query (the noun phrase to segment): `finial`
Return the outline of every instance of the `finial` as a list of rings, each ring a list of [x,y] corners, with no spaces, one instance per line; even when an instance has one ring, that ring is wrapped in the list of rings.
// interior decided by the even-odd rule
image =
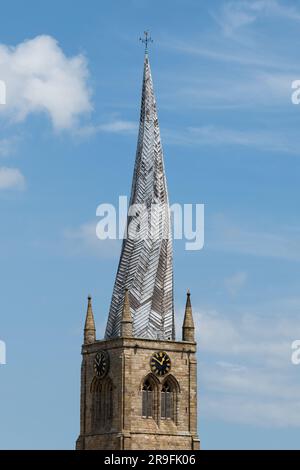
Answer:
[[[153,41],[148,30],[144,31],[144,38],[140,37],[139,40],[143,43],[145,44],[145,54],[149,53],[148,52],[148,44],[153,42]]]
[[[124,299],[122,315],[121,324],[121,336],[130,337],[132,336],[132,318],[130,308],[130,303],[129,292],[128,288],[125,288],[125,292]]]
[[[91,295],[88,295],[88,302],[86,318],[84,330],[84,343],[87,344],[95,342],[96,338],[96,330],[91,300]]]
[[[190,296],[190,289],[187,289],[187,296]]]
[[[194,342],[195,340],[195,331],[193,318],[191,302],[190,295],[190,291],[188,288],[187,292],[187,296],[186,303],[185,312],[182,330],[182,339],[183,341],[187,341]]]

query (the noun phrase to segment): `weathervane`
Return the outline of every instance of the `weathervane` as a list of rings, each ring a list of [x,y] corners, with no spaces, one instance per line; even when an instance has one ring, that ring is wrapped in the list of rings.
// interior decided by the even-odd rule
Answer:
[[[140,41],[145,44],[145,54],[149,53],[148,52],[148,44],[152,42],[153,42],[153,41],[149,33],[149,31],[144,31],[144,38],[140,37]]]

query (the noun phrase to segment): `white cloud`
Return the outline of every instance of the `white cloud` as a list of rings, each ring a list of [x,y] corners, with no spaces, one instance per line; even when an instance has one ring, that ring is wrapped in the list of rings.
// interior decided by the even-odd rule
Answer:
[[[6,82],[7,93],[6,104],[0,108],[0,116],[16,122],[23,120],[32,113],[47,113],[51,118],[53,125],[56,129],[69,129],[75,126],[81,114],[91,111],[90,92],[87,84],[88,72],[86,60],[83,55],[67,57],[59,46],[56,40],[50,36],[43,35],[23,42],[15,47],[0,44],[0,78]]]
[[[76,228],[67,228],[64,232],[64,238],[67,243],[66,248],[70,255],[85,255],[98,256],[101,258],[115,258],[119,256],[120,252],[120,240],[98,240],[96,233],[96,228],[97,222],[87,222]]]
[[[25,185],[25,179],[20,170],[16,168],[12,168],[0,167],[0,190],[15,189],[20,190],[24,189]]]

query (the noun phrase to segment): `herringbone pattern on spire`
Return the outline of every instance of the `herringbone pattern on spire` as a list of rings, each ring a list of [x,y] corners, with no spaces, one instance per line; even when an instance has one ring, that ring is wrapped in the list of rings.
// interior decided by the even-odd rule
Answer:
[[[133,322],[133,336],[149,338],[175,339],[174,315],[173,306],[173,257],[169,205],[158,119],[148,54],[145,57],[140,122],[137,150],[131,194],[130,205],[143,204],[146,210],[140,211],[139,238],[135,239],[128,237],[124,239],[111,304],[106,331],[106,338],[119,336],[124,298],[125,288],[129,289],[131,311]],[[135,220],[132,215],[128,215],[128,225]],[[149,234],[151,228],[153,236]]]

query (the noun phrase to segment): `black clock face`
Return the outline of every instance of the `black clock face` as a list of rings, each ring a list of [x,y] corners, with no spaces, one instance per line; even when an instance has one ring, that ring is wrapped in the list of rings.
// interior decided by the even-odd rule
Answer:
[[[166,352],[162,351],[160,351],[153,354],[150,361],[150,365],[152,372],[160,376],[162,376],[169,372],[171,368],[171,361],[169,357]]]
[[[105,351],[101,351],[96,354],[96,355],[94,359],[94,371],[96,376],[100,378],[102,378],[107,374],[109,367],[109,357],[107,352]]]

